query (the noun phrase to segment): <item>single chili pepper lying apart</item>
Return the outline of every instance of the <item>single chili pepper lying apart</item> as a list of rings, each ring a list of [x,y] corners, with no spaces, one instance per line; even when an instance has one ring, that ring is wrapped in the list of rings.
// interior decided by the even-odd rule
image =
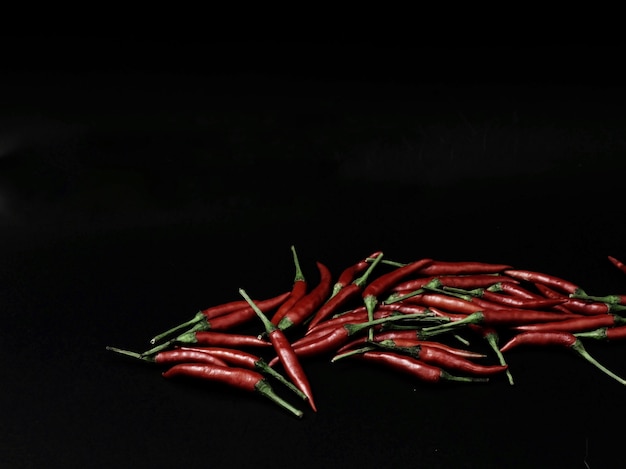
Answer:
[[[175,345],[186,344],[194,344],[208,346],[241,347],[268,348],[272,347],[271,343],[256,336],[244,334],[239,334],[227,332],[211,331],[191,331],[182,334],[171,340],[162,344],[156,346],[141,355],[148,356]]]
[[[371,273],[382,259],[383,253],[381,252],[371,264],[366,262],[368,268],[361,276],[342,288],[319,308],[307,326],[309,331],[318,324],[334,314],[342,307],[359,296]]]
[[[280,320],[277,325],[278,329],[283,331],[299,325],[309,318],[329,297],[332,287],[332,275],[329,269],[321,262],[316,262],[320,275],[320,279],[317,285],[292,306]]]
[[[431,365],[411,357],[398,354],[393,352],[383,351],[375,351],[367,350],[360,354],[354,356],[369,362],[376,363],[388,367],[396,371],[404,373],[423,382],[436,383],[443,381],[482,382],[486,382],[490,379],[486,377],[474,377],[456,376],[437,366]]]
[[[302,272],[295,247],[292,244],[291,248],[295,271],[294,279],[291,292],[289,296],[281,306],[277,310],[271,318],[271,322],[276,325],[289,310],[298,301],[307,293],[308,283]]]
[[[501,352],[505,353],[516,347],[525,345],[538,346],[556,346],[565,347],[573,350],[583,358],[609,376],[618,381],[621,385],[626,385],[626,381],[602,365],[587,352],[582,343],[573,333],[561,331],[543,331],[539,332],[533,331],[527,331],[516,335],[501,347]]]
[[[235,349],[219,347],[195,348],[181,347],[178,350],[202,353],[215,358],[220,361],[223,361],[226,366],[230,365],[232,366],[256,370],[272,377],[288,388],[302,399],[306,400],[307,396],[281,374],[273,368],[269,366],[263,358],[247,352]]]
[[[248,302],[264,325],[266,334],[271,342],[279,360],[285,371],[296,387],[302,391],[307,397],[309,404],[313,411],[317,412],[313,397],[312,389],[307,376],[295,352],[283,331],[273,324],[257,306],[244,290],[240,288],[239,292]]]
[[[251,320],[255,317],[254,311],[249,305],[238,302],[231,302],[198,312],[191,320],[182,323],[152,338],[149,343],[154,344],[169,336],[180,332],[181,330],[189,328],[189,331],[220,330],[226,330],[243,324]],[[262,300],[256,303],[258,307],[264,311],[269,311],[280,306],[289,296],[291,292],[286,292],[268,299]],[[233,305],[237,306],[233,310]],[[215,313],[219,310],[219,314]]]
[[[293,406],[276,394],[271,386],[266,380],[263,375],[255,371],[243,368],[227,367],[215,365],[182,363],[173,366],[161,374],[166,378],[172,378],[182,376],[222,383],[235,388],[250,392],[255,392],[269,399],[299,418],[303,417],[303,412]]]
[[[197,363],[214,364],[212,365],[229,366],[226,362],[220,358],[195,350],[189,350],[177,349],[165,350],[148,356],[138,353],[113,347],[106,346],[106,349],[123,355],[149,362],[160,364]]]
[[[612,256],[607,256],[607,257],[610,262],[621,271],[621,272],[626,273],[626,264],[625,264],[616,258]]]

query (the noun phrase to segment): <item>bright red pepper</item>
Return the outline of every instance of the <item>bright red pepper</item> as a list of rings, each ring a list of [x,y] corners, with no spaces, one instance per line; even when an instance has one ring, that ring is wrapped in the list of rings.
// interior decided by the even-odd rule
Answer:
[[[295,266],[295,273],[291,292],[289,296],[281,306],[277,310],[271,318],[271,322],[276,325],[291,308],[307,293],[308,283],[302,272],[294,245],[291,246],[294,268]]]

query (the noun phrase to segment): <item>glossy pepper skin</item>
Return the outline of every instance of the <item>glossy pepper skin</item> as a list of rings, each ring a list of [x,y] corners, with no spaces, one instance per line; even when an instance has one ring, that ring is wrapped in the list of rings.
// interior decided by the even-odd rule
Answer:
[[[329,298],[332,288],[332,274],[326,265],[318,261],[316,264],[320,275],[320,279],[317,285],[308,293],[295,303],[292,307],[280,320],[277,325],[278,329],[283,331],[299,325],[307,319]]]

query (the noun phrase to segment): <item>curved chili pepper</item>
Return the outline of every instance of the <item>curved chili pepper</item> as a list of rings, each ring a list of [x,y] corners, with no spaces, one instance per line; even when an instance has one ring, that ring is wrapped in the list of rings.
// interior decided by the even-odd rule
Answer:
[[[317,285],[290,308],[277,324],[277,328],[284,331],[301,324],[313,314],[313,312],[323,304],[329,297],[332,287],[332,275],[329,269],[320,261],[316,262],[320,275],[320,279]]]
[[[386,299],[384,304],[389,304],[389,302],[402,301],[410,303],[414,303],[422,306],[439,308],[453,312],[458,313],[470,314],[480,309],[470,301],[448,295],[437,293],[423,293],[409,296]]]
[[[517,334],[504,345],[501,349],[502,352],[506,352],[516,347],[525,345],[538,346],[556,346],[565,347],[574,350],[577,354],[602,371],[622,384],[626,386],[626,381],[609,370],[592,357],[585,349],[581,341],[573,333],[564,331],[543,331],[539,332],[533,331],[528,331]]]
[[[287,299],[278,309],[271,318],[271,322],[276,325],[291,308],[298,301],[307,293],[308,283],[302,272],[295,247],[292,244],[291,248],[294,266],[295,266],[295,273],[291,292]]]
[[[500,264],[469,261],[457,261],[453,262],[447,261],[439,261],[435,260],[428,266],[422,269],[420,273],[427,275],[434,275],[438,276],[443,275],[475,274],[498,273],[512,268],[512,266],[507,264]]]
[[[487,288],[488,291],[493,292],[498,292],[510,294],[512,296],[530,300],[535,299],[537,300],[546,298],[538,294],[530,291],[520,285],[517,280],[513,279],[509,279],[509,280],[498,282],[491,286]]]
[[[432,365],[408,356],[404,356],[393,352],[383,351],[367,351],[357,356],[364,360],[386,366],[394,370],[408,375],[421,381],[431,383],[437,383],[443,381],[482,382],[486,382],[490,378],[482,377],[475,377],[455,376],[440,367]]]
[[[574,294],[578,292],[584,292],[584,290],[574,283],[565,279],[545,273],[535,271],[512,269],[506,269],[504,274],[518,280],[523,280],[534,284],[538,283],[552,287],[569,294]]]
[[[190,331],[176,337],[165,343],[158,345],[143,353],[144,357],[168,348],[173,345],[182,344],[195,344],[209,346],[244,347],[265,348],[272,348],[271,343],[256,336],[244,334],[237,334],[229,332],[209,331]]]
[[[313,397],[312,389],[307,376],[299,361],[298,357],[295,352],[283,331],[273,324],[265,315],[254,303],[243,289],[239,289],[240,294],[247,300],[265,327],[265,331],[285,371],[294,384],[306,395],[309,403],[313,411],[317,412]]]
[[[245,351],[229,348],[211,346],[204,348],[194,348],[182,347],[177,350],[183,350],[207,354],[223,362],[227,367],[228,365],[256,370],[264,374],[268,374],[287,387],[302,399],[306,400],[307,396],[277,371],[268,365],[268,363],[261,357]]]
[[[242,368],[227,367],[215,365],[183,363],[175,365],[161,374],[166,378],[172,378],[182,376],[214,382],[218,382],[229,386],[249,392],[255,392],[267,398],[290,412],[298,418],[302,417],[303,413],[276,394],[263,375],[253,370]]]
[[[620,325],[626,325],[626,319],[620,316],[609,314],[600,314],[602,315],[585,316],[553,322],[548,322],[536,324],[532,324],[517,326],[514,329],[522,331],[554,331],[581,332],[602,327],[612,327]]]
[[[187,350],[177,349],[165,350],[148,356],[138,353],[113,347],[106,347],[106,349],[123,355],[149,362],[160,364],[191,363],[201,363],[225,366],[229,366],[226,362],[220,358],[206,354],[196,350]]]
[[[379,253],[374,262],[370,263],[365,262],[368,267],[362,275],[351,283],[342,288],[319,308],[307,326],[309,331],[322,321],[337,312],[340,307],[342,307],[350,301],[359,296],[371,273],[382,259],[383,253]]]
[[[334,285],[331,294],[331,298],[337,294],[340,290],[353,282],[356,276],[368,269],[371,260],[377,259],[382,253],[381,251],[377,251],[361,261],[344,269],[341,273]]]
[[[149,343],[153,344],[184,329],[189,328],[190,331],[199,331],[213,329],[227,329],[242,324],[255,317],[254,312],[250,306],[236,302],[229,302],[219,314],[215,314],[214,310],[204,310],[199,312],[190,320],[180,324],[152,338]],[[257,304],[262,310],[268,311],[280,306],[289,296],[291,292],[286,292],[274,297],[258,301]],[[239,306],[230,312],[230,310],[233,304]]]

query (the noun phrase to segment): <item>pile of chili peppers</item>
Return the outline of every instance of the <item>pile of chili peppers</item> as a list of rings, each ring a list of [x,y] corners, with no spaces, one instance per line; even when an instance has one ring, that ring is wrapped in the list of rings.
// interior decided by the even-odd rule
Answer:
[[[347,267],[336,278],[324,263],[316,262],[318,277],[313,285],[303,273],[295,248],[291,246],[295,274],[292,285],[281,294],[253,300],[242,287],[236,300],[203,309],[190,319],[152,338],[151,347],[141,353],[108,346],[110,351],[165,367],[164,378],[200,379],[260,394],[300,419],[304,412],[291,401],[296,398],[316,412],[314,388],[306,373],[306,361],[314,357],[322,357],[331,361],[358,359],[406,375],[424,383],[455,382],[487,382],[491,377],[506,376],[510,385],[515,382],[504,356],[516,347],[556,347],[571,350],[622,385],[626,381],[593,358],[582,345],[585,339],[613,341],[626,339],[626,295],[589,296],[578,284],[543,272],[515,269],[509,265],[470,261],[452,262],[423,258],[405,264],[386,259],[381,251],[375,252]],[[471,350],[464,332],[485,341],[492,355]],[[626,274],[626,265],[611,256],[607,257],[614,266]],[[243,333],[243,326],[260,328],[258,335]],[[499,344],[502,330],[512,337],[503,345]]]

